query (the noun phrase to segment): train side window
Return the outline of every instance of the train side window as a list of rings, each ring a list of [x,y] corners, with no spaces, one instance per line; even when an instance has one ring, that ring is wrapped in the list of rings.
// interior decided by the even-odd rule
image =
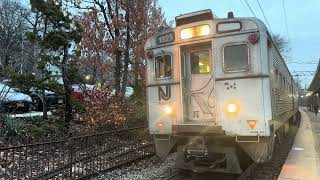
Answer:
[[[223,55],[224,67],[225,71],[231,72],[240,71],[245,71],[249,69],[249,49],[247,45],[248,44],[232,44],[224,47],[223,51]]]
[[[202,51],[198,51],[190,53],[191,65],[191,70],[192,74],[203,74],[210,73],[211,70],[210,63],[211,65],[210,60],[209,50],[200,50]]]
[[[156,78],[170,78],[172,74],[172,59],[170,55],[161,55],[163,56],[159,56],[155,57],[155,74]]]

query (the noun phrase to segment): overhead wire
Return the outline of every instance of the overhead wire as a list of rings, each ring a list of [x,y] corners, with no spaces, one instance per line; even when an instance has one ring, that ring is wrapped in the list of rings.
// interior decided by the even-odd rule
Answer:
[[[259,0],[256,0],[262,13],[264,18],[271,33],[272,34],[273,34],[272,31],[271,27],[266,16],[264,11],[261,5]]]
[[[282,5],[284,13],[285,21],[285,25],[287,34],[287,38],[289,38],[289,32],[287,20],[287,15],[285,5],[285,1],[283,0],[281,1],[283,2]]]
[[[247,5],[248,9],[250,10],[254,17],[256,17],[255,12],[254,14],[253,10],[247,0],[244,0],[246,5]]]
[[[244,4],[242,0],[240,0],[241,4],[242,4],[243,8],[247,10],[247,8]]]

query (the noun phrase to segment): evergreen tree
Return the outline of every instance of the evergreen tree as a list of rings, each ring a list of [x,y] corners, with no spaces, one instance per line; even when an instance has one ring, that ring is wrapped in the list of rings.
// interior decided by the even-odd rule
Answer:
[[[72,112],[71,91],[71,84],[73,83],[74,73],[73,65],[70,61],[72,57],[77,54],[72,52],[73,47],[80,42],[81,38],[82,29],[79,23],[75,21],[71,18],[71,14],[66,8],[62,6],[62,1],[56,0],[29,0],[32,7],[32,11],[35,13],[41,13],[44,19],[42,23],[43,31],[33,34],[33,39],[39,43],[41,51],[40,54],[42,65],[43,65],[41,69],[45,69],[44,65],[48,63],[55,66],[59,68],[61,72],[63,80],[63,87],[65,95],[65,121],[68,125],[73,118]]]

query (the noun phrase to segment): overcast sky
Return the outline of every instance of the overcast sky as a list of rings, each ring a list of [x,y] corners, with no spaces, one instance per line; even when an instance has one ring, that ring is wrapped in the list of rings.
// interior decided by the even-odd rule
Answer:
[[[304,1],[298,0],[284,0],[287,17],[288,33],[286,29],[284,12],[282,4],[282,0],[259,0],[273,33],[282,35],[284,38],[289,39],[291,51],[290,56],[287,60],[287,64],[291,72],[296,71],[315,71],[318,64],[306,64],[309,62],[317,63],[320,57],[320,15],[319,11],[320,5],[320,0],[308,0]],[[159,0],[160,7],[162,6],[165,16],[168,20],[174,20],[174,17],[178,15],[204,9],[210,9],[219,17],[226,17],[228,11],[234,11],[235,16],[244,17],[254,17],[245,3],[245,0]],[[255,15],[266,23],[266,22],[256,0],[247,0],[252,8]],[[312,75],[308,77],[300,77],[303,81],[303,86],[307,85],[308,86],[312,79]],[[293,62],[306,62],[304,64],[291,63]]]

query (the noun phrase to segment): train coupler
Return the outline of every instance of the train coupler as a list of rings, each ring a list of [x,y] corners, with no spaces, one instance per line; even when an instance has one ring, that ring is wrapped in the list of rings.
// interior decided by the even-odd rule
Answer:
[[[204,139],[203,137],[194,137],[183,149],[183,153],[186,159],[186,160],[195,159],[204,159],[208,158],[208,149],[205,144]]]

